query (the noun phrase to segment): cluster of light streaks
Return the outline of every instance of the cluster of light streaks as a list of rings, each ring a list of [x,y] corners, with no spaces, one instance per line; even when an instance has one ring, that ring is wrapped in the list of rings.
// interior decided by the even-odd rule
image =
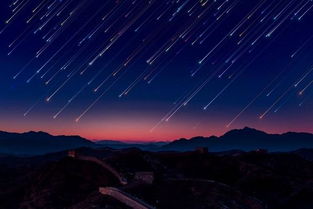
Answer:
[[[23,115],[26,116],[40,103],[44,100],[49,103],[69,85],[75,85],[75,79],[85,79],[84,85],[77,85],[77,90],[60,109],[56,110],[53,119],[60,117],[83,92],[88,91],[95,96],[94,100],[78,115],[75,121],[79,121],[116,85],[139,63],[144,63],[145,67],[136,76],[117,96],[121,98],[130,94],[138,84],[144,82],[150,84],[161,75],[164,70],[171,70],[168,66],[173,63],[177,62],[180,55],[191,48],[199,51],[199,56],[194,61],[194,68],[190,74],[190,79],[197,80],[197,85],[193,86],[178,99],[164,116],[150,131],[154,130],[161,124],[168,121],[184,107],[192,101],[212,83],[217,80],[223,80],[227,81],[218,92],[203,105],[203,111],[207,110],[218,99],[246,72],[259,56],[266,52],[273,42],[284,35],[284,30],[294,24],[299,24],[313,9],[313,0],[259,0],[248,6],[244,14],[240,14],[243,0],[148,0],[142,1],[134,0],[101,2],[94,0],[44,0],[40,1],[20,0],[15,0],[8,6],[12,13],[6,20],[0,34],[4,36],[16,23],[23,26],[8,45],[8,56],[13,56],[16,51],[25,45],[29,39],[34,37],[40,40],[41,44],[28,62],[17,72],[13,76],[14,81],[26,77],[25,82],[30,83],[37,79],[41,80],[47,87],[47,95],[35,102]],[[306,95],[299,105],[301,106],[312,97],[313,75],[313,67],[306,69],[301,69],[302,74],[293,81],[288,88],[274,98],[272,103],[258,117],[263,120],[270,112],[277,112],[295,95]],[[288,65],[274,77],[272,81],[264,88],[225,125],[229,127],[239,119],[241,115],[261,97],[272,97],[273,93],[284,83],[283,76],[289,69],[292,63],[313,41],[313,34],[290,54]],[[95,67],[96,63],[102,63],[102,59],[106,60],[104,65]],[[98,4],[96,8],[92,5]]]

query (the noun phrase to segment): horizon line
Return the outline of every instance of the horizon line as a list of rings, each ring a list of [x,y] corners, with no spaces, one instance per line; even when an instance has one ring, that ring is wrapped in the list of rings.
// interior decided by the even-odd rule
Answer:
[[[231,131],[249,129],[258,131],[263,132],[267,134],[278,134],[280,135],[288,133],[294,133],[313,134],[313,132],[293,131],[286,131],[278,133],[274,133],[254,128],[246,126],[242,127],[244,128],[235,128],[225,132],[223,134],[217,135],[210,135],[206,136],[196,135],[190,138],[180,137],[174,139],[166,140],[144,140],[146,141],[141,140],[129,139],[131,140],[123,139],[93,139],[88,137],[84,137],[80,135],[74,134],[67,134],[69,135],[63,134],[52,134],[48,132],[44,131],[35,131],[31,130],[29,131],[13,132],[1,130],[0,131],[1,132],[9,133],[14,134],[25,134],[33,132],[38,133],[45,133],[56,137],[60,136],[73,137],[80,137],[87,140],[94,142],[101,141],[113,141],[127,143],[138,143],[142,144],[149,143],[168,142],[171,142],[180,139],[190,139],[198,137],[207,137],[205,138],[214,137],[220,137]]]

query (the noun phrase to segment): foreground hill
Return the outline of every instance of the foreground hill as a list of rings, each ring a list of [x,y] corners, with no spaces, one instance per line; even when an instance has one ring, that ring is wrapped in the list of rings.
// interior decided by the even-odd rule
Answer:
[[[313,134],[307,133],[296,133],[290,132],[282,134],[268,134],[262,131],[246,127],[245,129],[232,130],[219,137],[214,136],[208,137],[196,137],[189,139],[182,139],[174,141],[162,147],[162,150],[183,151],[189,151],[194,149],[198,147],[208,147],[210,151],[214,151],[216,152],[230,150],[239,150],[250,151],[258,149],[266,149],[270,151],[291,151],[303,148],[313,148]]]
[[[16,133],[0,132],[0,153],[4,154],[25,155],[37,155],[55,152],[70,149],[82,147],[90,147],[94,146],[94,143],[78,136],[53,136],[47,133],[43,132],[29,132],[20,134]]]
[[[295,153],[237,152],[230,154],[219,154],[200,152],[162,152],[158,153],[142,151],[138,149],[117,150],[103,149],[92,149],[84,148],[76,151],[82,155],[90,157],[85,160],[66,157],[63,152],[23,159],[11,156],[10,166],[4,156],[0,157],[0,208],[11,209],[105,209],[125,209],[130,208],[115,198],[101,195],[98,191],[99,187],[112,187],[117,188],[159,209],[205,209],[209,208],[216,209],[309,209],[313,208],[313,162],[308,160]],[[111,172],[93,161],[89,161],[93,156],[110,165],[129,180],[127,185],[122,185]],[[150,183],[140,183],[135,177],[135,173],[144,171],[154,174],[154,180]],[[306,155],[313,151],[306,150]],[[17,158],[14,162],[13,158]]]

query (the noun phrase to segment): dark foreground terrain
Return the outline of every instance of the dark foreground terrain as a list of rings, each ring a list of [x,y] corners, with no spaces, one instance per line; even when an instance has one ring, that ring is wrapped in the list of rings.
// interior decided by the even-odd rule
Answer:
[[[0,209],[87,209],[91,208],[116,209],[130,208],[123,203],[112,197],[100,194],[99,187],[115,188],[128,194],[158,209],[296,209],[313,209],[313,164],[312,157],[313,150],[301,150],[291,153],[268,153],[264,151],[248,152],[207,153],[204,149],[192,152],[179,153],[173,152],[167,152],[157,153],[141,151],[137,149],[129,149],[120,151],[109,149],[99,149],[81,148],[74,152],[75,156],[69,157],[67,152],[61,152],[38,157],[22,158],[5,155],[0,155]],[[124,178],[127,183],[122,184],[119,179],[112,171],[89,159],[98,159],[108,165]],[[83,159],[77,156],[89,156]]]

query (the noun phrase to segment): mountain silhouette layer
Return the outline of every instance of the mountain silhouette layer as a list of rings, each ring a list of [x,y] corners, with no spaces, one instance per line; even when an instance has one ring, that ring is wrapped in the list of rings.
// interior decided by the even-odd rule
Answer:
[[[38,155],[48,153],[56,152],[70,149],[82,147],[90,147],[94,146],[94,143],[88,140],[78,136],[53,136],[47,133],[43,132],[35,132],[31,131],[26,133],[16,133],[0,132],[0,153],[4,154],[25,155]]]
[[[249,151],[259,149],[265,149],[269,151],[291,151],[303,148],[313,148],[313,134],[307,133],[300,133],[290,132],[282,134],[271,134],[251,128],[245,127],[246,128],[232,130],[219,137],[214,136],[208,137],[196,137],[189,139],[180,139],[172,142],[162,147],[162,150],[183,151],[189,151],[195,149],[199,147],[208,147],[210,151],[214,151],[216,152],[230,150],[238,150]]]
[[[245,127],[247,128],[232,130],[219,137],[215,136],[206,137],[200,136],[189,139],[180,139],[167,143],[162,143],[158,142],[154,143],[127,143],[109,140],[97,141],[91,141],[79,136],[53,136],[44,132],[29,132],[20,134],[16,133],[0,132],[0,154],[25,155],[38,155],[83,147],[107,147],[115,149],[140,148],[138,149],[149,151],[191,151],[200,147],[206,147],[212,152],[218,152],[234,150],[250,151],[260,149],[265,149],[272,152],[278,152],[293,151],[304,148],[307,149],[313,148],[313,134],[309,133],[299,133],[291,132],[280,134],[271,134],[251,128]]]

